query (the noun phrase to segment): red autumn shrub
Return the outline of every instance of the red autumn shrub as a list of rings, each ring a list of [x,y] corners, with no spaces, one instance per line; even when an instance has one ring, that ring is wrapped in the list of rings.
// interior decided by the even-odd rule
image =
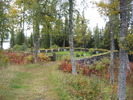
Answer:
[[[71,63],[64,60],[63,60],[59,66],[59,69],[65,72],[71,72],[72,70],[72,64]]]
[[[9,58],[9,62],[15,64],[24,64],[24,59],[26,55],[23,53],[9,52],[4,51],[3,54],[4,55],[8,57]]]
[[[33,55],[29,55],[25,57],[25,63],[34,63],[34,56]]]
[[[34,56],[31,54],[22,53],[14,52],[8,52],[4,51],[3,54],[4,55],[8,57],[9,58],[9,62],[15,64],[20,64],[29,63],[33,63],[34,61]],[[50,60],[51,59],[47,56],[46,55],[45,53],[39,53],[38,56],[38,62],[46,62]]]
[[[100,77],[109,78],[110,74],[109,76],[109,60],[104,61],[105,59],[101,61],[99,61],[95,63],[90,66],[85,65],[87,64],[82,64],[81,62],[77,62],[76,66],[77,68],[77,72],[81,74],[89,76],[88,75],[94,74]],[[63,60],[59,66],[59,69],[65,72],[71,72],[72,70],[72,64],[70,63],[70,59],[67,58],[63,59]]]

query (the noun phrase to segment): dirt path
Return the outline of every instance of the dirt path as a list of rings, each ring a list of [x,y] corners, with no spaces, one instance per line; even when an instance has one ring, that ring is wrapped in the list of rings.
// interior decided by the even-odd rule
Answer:
[[[9,76],[13,76],[11,77],[7,77],[8,82],[4,84],[8,87],[4,88],[3,86],[3,91],[1,90],[0,93],[0,100],[59,100],[58,96],[57,95],[54,90],[54,86],[52,85],[50,80],[50,76],[49,76],[51,72],[57,63],[55,62],[48,62],[50,63],[42,64],[34,64],[22,66],[17,66],[12,66],[12,68],[8,69],[9,73],[8,72]],[[7,92],[6,90],[10,90],[8,91],[11,92],[4,96],[4,91]],[[1,83],[0,81],[0,86],[6,82],[6,80]],[[14,71],[13,68],[13,67],[14,67]],[[7,75],[3,76],[4,77]],[[1,72],[0,74],[1,76]],[[4,72],[3,74],[5,74]],[[0,88],[1,89],[1,87]]]

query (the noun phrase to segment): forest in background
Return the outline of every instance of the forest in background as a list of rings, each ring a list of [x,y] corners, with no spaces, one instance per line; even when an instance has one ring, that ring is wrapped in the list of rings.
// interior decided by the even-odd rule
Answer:
[[[10,47],[12,48],[16,48],[20,46],[24,49],[33,48],[33,42],[36,29],[38,31],[37,36],[39,44],[39,48],[49,48],[53,46],[64,47],[68,47],[69,45],[69,36],[68,30],[69,16],[68,11],[69,7],[68,5],[68,1],[60,1],[56,0],[52,1],[44,0],[37,2],[33,0],[29,1],[23,0],[18,0],[10,2],[10,0],[1,1],[1,16],[0,16],[2,20],[1,23],[1,33],[0,37],[1,41],[0,40],[1,48],[3,48],[3,42],[10,37]],[[84,12],[85,11],[81,12],[76,9],[76,5],[74,5],[74,15],[73,20],[74,26],[73,24],[74,38],[74,46],[76,47],[91,48],[99,48],[110,49],[110,27],[109,20],[106,24],[101,30],[98,26],[98,24],[93,30],[93,31],[88,27],[89,25],[89,20],[85,19]],[[119,49],[118,43],[119,41],[120,25],[120,21],[119,14],[114,9],[113,15],[115,12],[115,16],[113,20],[114,39],[115,45],[115,49]],[[132,11],[131,6],[132,5],[128,6],[128,16],[129,14],[128,21],[129,25],[127,39],[128,41],[127,46],[129,49],[132,45],[132,19],[131,21]],[[95,3],[99,8],[99,12],[100,12],[102,16],[108,16],[108,14],[107,8],[109,11],[108,5],[100,4],[98,5]],[[34,23],[37,23],[33,21],[35,20],[37,21],[39,25],[38,29],[33,28],[36,27]],[[118,4],[119,3],[115,3],[115,5],[111,5],[117,10],[118,6]],[[31,33],[26,33],[26,30],[31,30]],[[115,2],[118,2],[118,0],[115,0]],[[29,35],[27,34],[32,34],[28,37]]]

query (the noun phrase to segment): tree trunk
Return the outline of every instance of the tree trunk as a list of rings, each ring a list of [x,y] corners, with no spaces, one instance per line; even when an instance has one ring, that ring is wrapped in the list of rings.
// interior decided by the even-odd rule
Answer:
[[[126,59],[126,54],[125,49],[124,51],[121,47],[120,49],[119,56],[120,62],[119,67],[119,71],[118,84],[118,99],[121,100],[125,100],[126,96],[126,64],[127,66]]]
[[[65,48],[65,37],[63,40],[63,48]]]
[[[34,63],[37,63],[38,62],[38,40],[36,38],[37,41],[34,41]]]
[[[69,0],[69,8],[70,6],[69,11],[69,39],[70,51],[72,66],[72,73],[73,75],[77,75],[76,66],[76,62],[74,56],[74,52],[73,39],[73,0]]]
[[[125,50],[124,49],[124,45],[126,41],[126,35],[128,27],[127,12],[127,0],[120,0],[120,16],[121,20],[120,35],[120,40],[119,44],[120,42],[119,46],[120,44],[119,58],[120,62],[119,65],[119,69],[118,84],[118,100],[125,100],[126,98],[126,75],[127,59],[127,54]]]
[[[1,40],[0,42],[1,48],[3,51],[3,47],[4,35],[3,30],[2,29]]]
[[[0,43],[1,49],[3,49],[3,41],[2,37]]]
[[[23,19],[22,17],[23,21],[22,24],[23,22],[23,27],[22,32],[24,35],[24,45],[26,48],[26,43],[25,30],[25,21],[24,17],[25,13],[24,8],[23,9],[23,16],[22,14]]]
[[[50,47],[52,47],[52,34],[50,34]]]
[[[127,66],[127,70],[130,72],[131,71],[129,62],[128,53],[126,53],[126,58]]]
[[[114,17],[110,16],[110,83],[113,84],[114,82],[114,38],[113,25],[113,18]]]
[[[34,62],[37,63],[38,61],[38,51],[39,39],[38,40],[39,36],[39,25],[37,21],[36,20],[34,24],[33,22],[34,26],[33,29],[34,35],[33,33],[34,39]]]

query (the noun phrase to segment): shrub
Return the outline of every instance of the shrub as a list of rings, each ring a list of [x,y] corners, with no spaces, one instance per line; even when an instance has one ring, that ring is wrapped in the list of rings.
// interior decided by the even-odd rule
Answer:
[[[53,45],[49,48],[54,49],[58,49],[60,47],[57,45]]]
[[[38,56],[38,61],[41,62],[45,62],[50,61],[50,58],[45,54],[47,53],[39,53]]]
[[[80,57],[80,54],[78,53],[76,53],[76,57]]]
[[[59,69],[65,72],[71,72],[72,70],[72,65],[70,61],[70,57],[68,56],[63,56],[62,58],[64,59],[62,60],[60,66],[59,64]]]
[[[38,56],[38,62],[45,62],[50,61],[50,59],[47,55],[46,57],[46,53],[39,53]],[[34,55],[29,55],[25,57],[25,63],[34,63]]]
[[[25,55],[26,54],[18,53],[12,52],[14,53],[11,53],[8,55],[9,59],[10,62],[16,64],[24,64],[25,59],[24,61]]]
[[[33,55],[29,55],[25,57],[25,63],[33,63],[34,61],[34,56]]]
[[[15,45],[13,49],[17,51],[25,51],[26,50],[26,46],[24,45]]]
[[[96,77],[95,77],[88,79],[82,76],[77,76],[76,79],[72,80],[69,79],[68,83],[67,83],[69,87],[70,88],[67,88],[68,91],[72,98],[74,98],[74,100],[78,100],[76,99],[81,100],[109,100],[110,98],[112,89],[113,89],[112,86],[108,85],[104,83]],[[102,87],[105,85],[106,85],[106,87]],[[115,91],[114,91],[115,93],[117,92]]]
[[[105,58],[101,59],[103,60],[98,61],[93,64],[89,66],[88,66],[85,64],[80,64],[80,62],[77,62],[76,67],[77,67],[77,71],[79,74],[88,75],[86,76],[94,74],[100,77],[109,78],[109,59]],[[72,68],[72,65],[70,61],[70,58],[64,57],[63,60],[62,59],[60,66],[59,64],[59,69],[65,72],[71,72]]]
[[[64,55],[63,57],[62,55],[62,60],[64,60],[70,62],[71,60],[70,61],[70,56],[68,55]]]
[[[84,56],[84,54],[85,53],[81,52],[81,56]]]
[[[9,59],[5,54],[4,56],[2,50],[0,50],[0,67],[2,67],[7,66]]]

